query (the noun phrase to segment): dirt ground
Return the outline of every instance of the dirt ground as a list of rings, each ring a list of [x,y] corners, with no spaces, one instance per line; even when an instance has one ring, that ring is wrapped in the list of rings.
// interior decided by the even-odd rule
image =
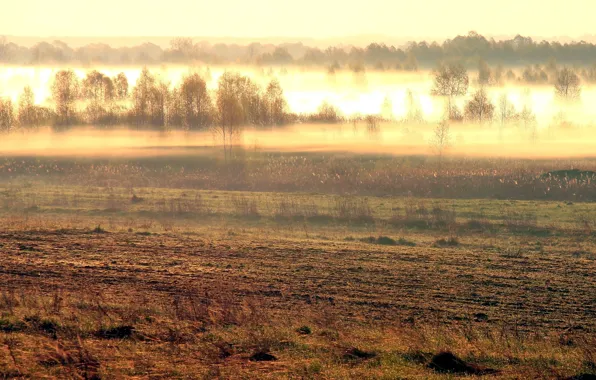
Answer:
[[[349,320],[372,322],[428,322],[446,324],[466,322],[515,325],[522,330],[560,330],[571,329],[593,331],[596,327],[596,262],[590,252],[573,250],[574,238],[547,238],[519,242],[515,253],[506,246],[513,241],[504,241],[501,246],[490,245],[476,237],[462,238],[459,247],[435,248],[423,242],[414,247],[396,246],[381,246],[356,242],[261,240],[239,237],[219,242],[192,235],[121,233],[97,233],[86,231],[67,230],[52,232],[5,232],[0,234],[2,261],[0,268],[1,289],[32,287],[74,290],[86,287],[108,294],[118,300],[134,298],[168,298],[175,294],[191,292],[202,294],[225,283],[229,287],[235,301],[240,302],[247,297],[258,297],[271,310],[300,312],[303,308],[324,305]]]

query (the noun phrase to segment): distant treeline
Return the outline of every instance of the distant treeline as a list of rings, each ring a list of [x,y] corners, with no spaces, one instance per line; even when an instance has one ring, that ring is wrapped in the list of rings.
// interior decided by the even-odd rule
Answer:
[[[0,133],[15,130],[33,130],[43,126],[50,126],[59,131],[77,125],[109,126],[124,125],[136,129],[166,130],[172,128],[187,130],[211,130],[224,139],[233,139],[242,126],[270,127],[299,122],[316,122],[335,123],[343,120],[336,108],[324,102],[315,114],[298,114],[290,112],[282,89],[278,81],[274,78],[264,88],[248,77],[234,72],[227,72],[219,77],[216,90],[208,89],[205,77],[210,75],[208,69],[201,73],[197,72],[186,75],[178,86],[173,87],[144,68],[134,86],[130,87],[124,72],[112,77],[95,70],[89,71],[82,80],[71,70],[62,70],[57,72],[51,83],[51,106],[43,106],[35,103],[33,90],[26,85],[15,105],[9,98],[0,98]]]
[[[585,66],[596,64],[596,45],[582,41],[570,43],[535,41],[531,38],[518,35],[513,39],[496,41],[470,31],[468,35],[455,37],[442,42],[411,42],[405,46],[398,47],[374,43],[362,48],[352,46],[330,47],[324,50],[299,43],[291,43],[278,45],[255,43],[245,45],[201,42],[195,43],[191,38],[177,38],[172,40],[169,48],[163,49],[158,45],[147,43],[138,46],[115,48],[105,44],[91,44],[78,48],[72,48],[60,41],[41,42],[29,48],[17,45],[0,36],[0,62],[19,65],[56,64],[67,63],[116,65],[139,64],[145,65],[165,63],[245,64],[325,66],[331,69],[366,65],[385,70],[415,70],[421,67],[433,67],[438,61],[455,61],[474,67],[480,58],[492,64],[511,65],[528,65],[555,60],[559,63]]]
[[[64,130],[76,125],[89,125],[97,127],[120,125],[138,129],[166,130],[170,129],[197,130],[210,130],[220,137],[224,144],[230,146],[245,126],[271,127],[297,123],[320,123],[363,122],[370,133],[377,133],[379,121],[397,121],[412,124],[425,123],[420,103],[408,89],[404,105],[407,114],[400,120],[394,118],[390,97],[385,97],[379,114],[351,115],[348,120],[331,104],[325,102],[313,113],[290,112],[282,87],[277,79],[272,79],[266,86],[262,86],[248,76],[229,71],[224,72],[218,79],[215,89],[209,89],[207,83],[212,80],[209,68],[191,70],[176,87],[154,74],[145,66],[132,89],[124,71],[112,77],[97,70],[88,71],[84,78],[79,78],[73,70],[59,70],[51,82],[51,98],[46,106],[36,104],[32,87],[25,86],[15,105],[10,98],[0,98],[0,132],[32,130],[42,126],[51,126],[56,130]],[[500,68],[493,69],[484,61],[480,61],[475,81],[480,87],[470,94],[470,78],[467,70],[461,63],[439,64],[433,71],[433,85],[430,95],[446,99],[445,118],[451,121],[481,123],[498,122],[501,126],[512,123],[535,127],[536,119],[526,98],[522,109],[517,111],[504,94],[495,106],[486,94],[485,86],[499,85],[509,80],[539,81],[543,79],[553,86],[557,99],[562,102],[576,102],[581,98],[582,78],[596,80],[596,70],[576,72],[573,68],[551,64],[543,68],[539,65],[526,67],[521,78],[515,76],[510,69],[504,77]],[[471,94],[462,109],[458,108],[454,99]],[[361,79],[365,72],[354,72],[355,79]]]

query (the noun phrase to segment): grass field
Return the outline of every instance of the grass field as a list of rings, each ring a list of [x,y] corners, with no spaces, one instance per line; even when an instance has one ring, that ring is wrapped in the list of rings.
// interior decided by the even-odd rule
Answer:
[[[594,185],[566,182],[554,200],[527,185],[544,171],[565,167],[566,162],[528,162],[494,167],[497,174],[488,183],[484,173],[466,182],[485,196],[406,196],[400,191],[375,194],[351,180],[345,183],[351,191],[341,191],[341,181],[307,193],[308,181],[284,190],[281,175],[262,183],[258,164],[244,172],[243,187],[215,181],[210,188],[195,186],[202,170],[205,182],[214,176],[216,163],[189,165],[183,174],[175,164],[104,162],[99,170],[90,173],[91,160],[67,166],[64,159],[7,159],[0,171],[0,378],[285,378],[308,379],[363,378],[376,379],[449,378],[459,374],[515,379],[564,378],[596,372],[596,204],[578,201],[579,190],[589,199]],[[432,174],[430,162],[412,165],[408,187],[423,184]],[[326,161],[310,156],[307,167],[290,172],[279,166],[290,184],[295,173],[309,170],[330,171]],[[521,196],[503,199],[489,195],[489,187],[500,178],[510,185],[506,190]],[[444,373],[437,365],[437,353],[451,352],[463,361],[446,368],[455,373]],[[360,166],[373,177],[392,165],[383,159]],[[480,162],[458,169],[471,174],[490,164]],[[511,182],[521,171],[530,172],[526,183]]]

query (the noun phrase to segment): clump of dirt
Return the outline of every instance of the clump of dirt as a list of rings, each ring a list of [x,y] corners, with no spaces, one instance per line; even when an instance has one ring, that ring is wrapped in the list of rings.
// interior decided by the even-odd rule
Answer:
[[[384,245],[389,245],[393,246],[397,245],[408,246],[417,246],[414,242],[409,241],[402,237],[397,241],[389,237],[385,236],[380,236],[375,238],[373,235],[369,237],[361,238],[360,241],[366,243]],[[356,240],[352,237],[348,237],[343,240],[350,241]]]
[[[373,358],[377,356],[377,353],[369,351],[365,351],[355,347],[352,347],[345,351],[345,352],[342,357],[344,361],[360,361],[369,359]]]
[[[483,375],[494,374],[498,372],[497,370],[490,368],[485,368],[472,364],[467,363],[452,353],[444,351],[437,354],[432,358],[428,367],[438,372],[445,373],[455,373],[475,375]]]
[[[249,360],[254,361],[276,361],[277,359],[275,356],[269,353],[262,351],[261,351],[254,353],[249,359]]]
[[[102,328],[97,331],[96,334],[99,338],[108,339],[126,339],[131,338],[135,329],[133,326],[127,325],[120,325],[122,326],[117,326],[109,328]]]
[[[309,335],[312,333],[312,329],[308,326],[305,325],[300,327],[296,330],[299,334],[304,335]]]

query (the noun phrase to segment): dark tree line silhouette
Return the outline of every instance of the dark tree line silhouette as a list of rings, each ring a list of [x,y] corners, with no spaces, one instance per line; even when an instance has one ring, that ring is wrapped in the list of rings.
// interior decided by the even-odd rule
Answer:
[[[588,66],[596,63],[596,45],[582,41],[567,43],[552,41],[535,41],[529,37],[518,36],[505,40],[496,40],[472,32],[439,43],[423,41],[409,43],[405,46],[389,46],[385,44],[372,43],[363,48],[353,46],[320,48],[306,46],[301,43],[288,43],[279,45],[252,43],[247,45],[195,42],[189,38],[177,38],[172,40],[169,47],[165,49],[149,42],[138,46],[115,48],[105,44],[91,44],[75,49],[60,41],[41,42],[29,48],[17,45],[4,38],[0,38],[0,62],[23,65],[30,64],[78,63],[85,64],[141,64],[202,62],[208,64],[242,63],[247,64],[278,64],[315,65],[347,67],[354,64],[365,64],[377,69],[414,70],[420,67],[433,67],[437,61],[458,61],[469,67],[474,66],[482,59],[494,65],[530,65],[547,62],[552,59],[560,63]]]

